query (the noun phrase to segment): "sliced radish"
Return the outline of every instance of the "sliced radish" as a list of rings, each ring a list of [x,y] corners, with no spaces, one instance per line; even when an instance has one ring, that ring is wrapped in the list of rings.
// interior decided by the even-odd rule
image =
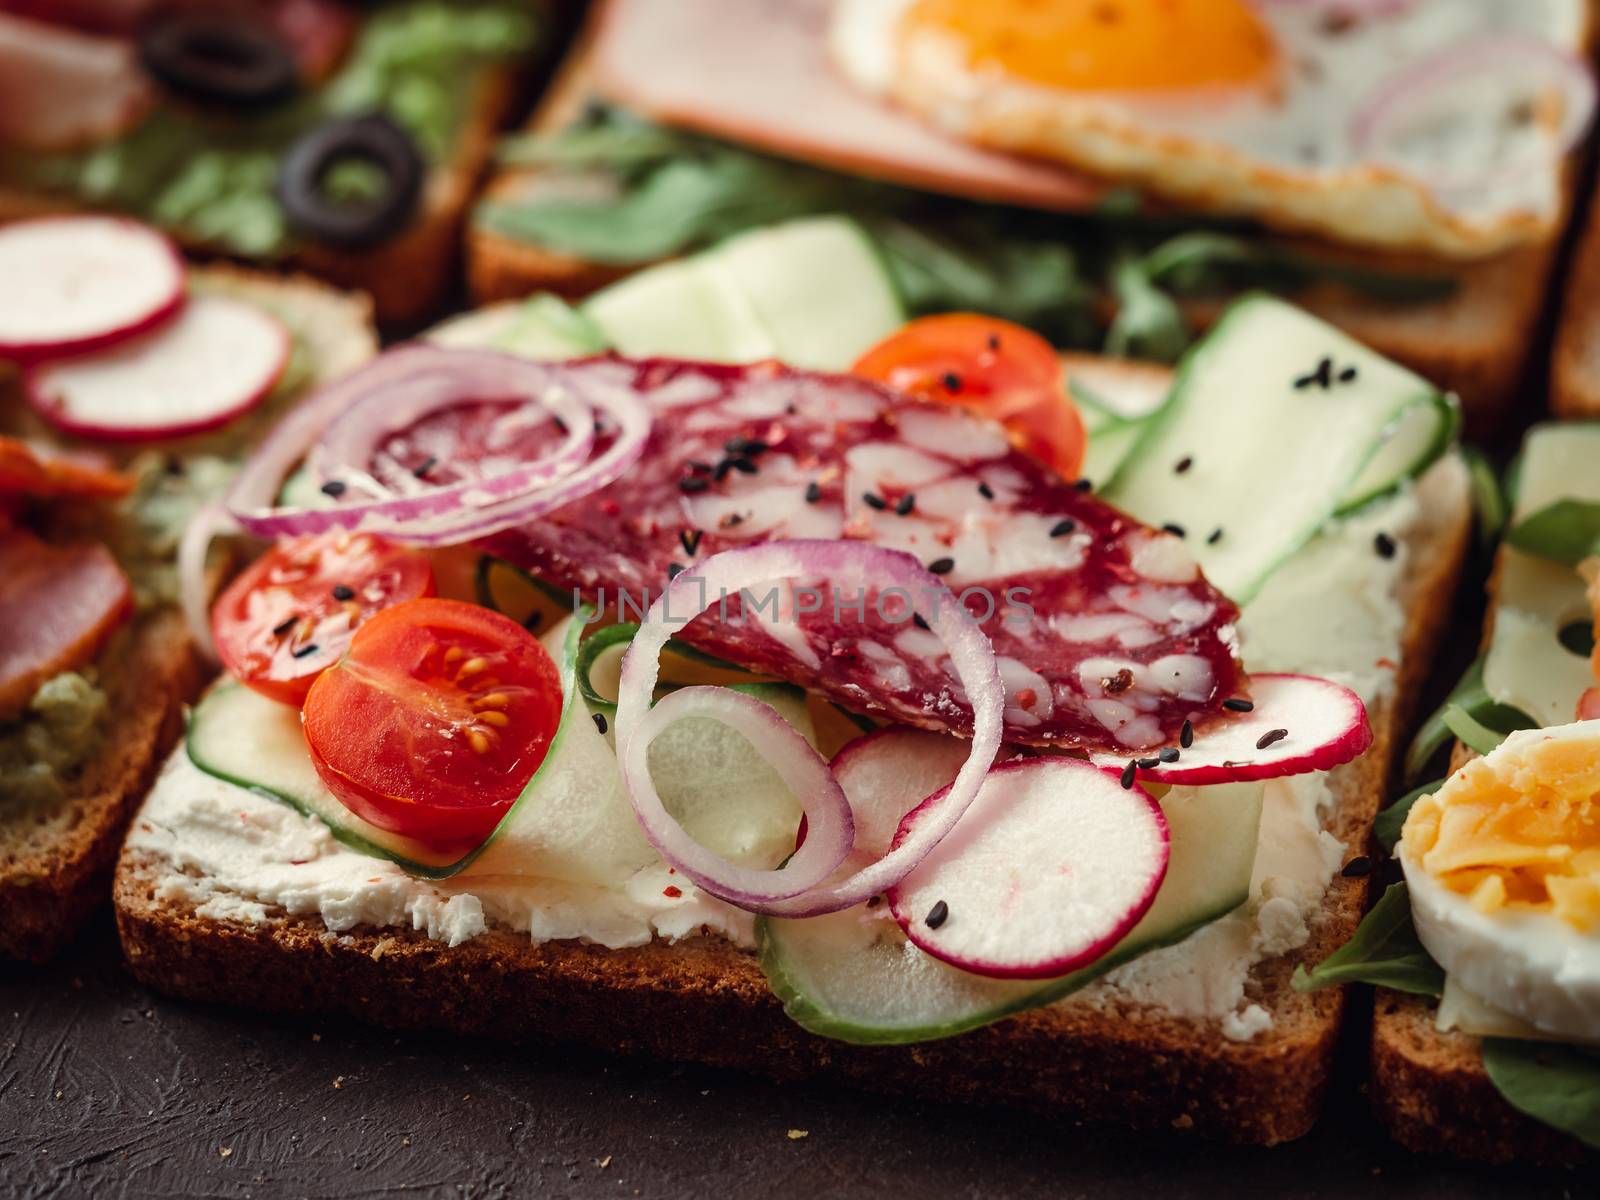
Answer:
[[[1331,769],[1361,755],[1373,742],[1364,704],[1354,692],[1325,678],[1288,674],[1260,674],[1251,676],[1250,711],[1235,714],[1200,733],[1189,747],[1173,747],[1161,752],[1146,751],[1136,760],[1099,753],[1092,757],[1102,767],[1125,769],[1132,761],[1137,779],[1166,784],[1201,785],[1262,780]]]
[[[68,216],[22,221],[0,229],[0,357],[29,361],[66,356],[104,348],[152,329],[170,319],[184,305],[186,265],[172,242],[156,231],[127,219],[102,216]]]
[[[282,323],[259,307],[229,296],[200,294],[192,298],[175,321],[141,338],[94,354],[40,364],[28,371],[24,383],[29,402],[45,420],[66,432],[83,437],[122,441],[159,439],[201,432],[223,426],[262,402],[277,383],[289,361],[293,341]]]
[[[1116,773],[1077,759],[1051,757],[1016,761],[993,768],[963,819],[888,895],[893,914],[911,941],[930,954],[965,971],[997,978],[1043,978],[1065,974],[1100,958],[1137,924],[1154,900],[1168,867],[1169,831],[1160,806],[1143,788],[1123,788]],[[935,810],[943,793],[936,793],[904,818],[895,837],[896,844],[912,836],[924,812]]]
[[[956,737],[907,727],[889,727],[861,736],[844,747],[832,758],[831,767],[850,804],[855,822],[854,852],[875,860],[888,852],[903,817],[934,793],[947,787],[954,779],[971,751],[968,743]]]

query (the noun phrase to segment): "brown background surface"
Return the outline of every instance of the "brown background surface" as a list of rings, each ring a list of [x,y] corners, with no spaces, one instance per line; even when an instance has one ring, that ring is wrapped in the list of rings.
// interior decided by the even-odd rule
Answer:
[[[42,969],[0,964],[0,1196],[376,1196],[789,1197],[838,1196],[1187,1198],[1288,1195],[1337,1198],[1369,1194],[1461,1200],[1501,1196],[1573,1198],[1600,1194],[1600,1179],[1575,1172],[1489,1171],[1415,1158],[1389,1143],[1367,1114],[1361,1081],[1364,1030],[1352,1029],[1328,1114],[1308,1139],[1270,1150],[1225,1148],[1175,1136],[1135,1138],[1077,1129],[1001,1112],[886,1100],[818,1086],[777,1085],[724,1072],[503,1047],[494,1043],[379,1031],[338,1022],[268,1018],[168,1000],[137,986],[124,972],[108,917],[103,919],[56,965]]]

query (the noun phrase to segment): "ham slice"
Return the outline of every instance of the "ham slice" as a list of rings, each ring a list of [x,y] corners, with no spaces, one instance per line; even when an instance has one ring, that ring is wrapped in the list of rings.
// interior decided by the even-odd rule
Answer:
[[[107,549],[96,542],[51,546],[24,532],[13,530],[0,535],[0,720],[20,715],[40,684],[57,674],[90,661],[113,631],[133,614],[132,585]]]
[[[44,498],[114,499],[127,495],[134,485],[131,479],[112,470],[101,457],[85,452],[64,452],[9,436],[0,436],[0,498],[12,496]]]
[[[137,125],[153,102],[153,89],[139,63],[133,46],[126,41],[84,34],[58,26],[0,14],[0,143],[40,151],[72,149],[115,137]]]
[[[978,148],[945,136],[880,101],[856,91],[832,69],[827,49],[828,0],[607,0],[592,51],[596,85],[604,95],[652,119],[801,160],[930,191],[1046,209],[1080,211],[1098,203],[1103,186],[1068,169]]]

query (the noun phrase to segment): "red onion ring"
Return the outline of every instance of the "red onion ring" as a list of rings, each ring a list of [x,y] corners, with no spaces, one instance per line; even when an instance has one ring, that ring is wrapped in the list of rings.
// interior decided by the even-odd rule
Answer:
[[[947,835],[974,801],[1001,744],[1004,696],[992,647],[978,625],[935,576],[910,555],[858,541],[789,540],[722,551],[671,581],[651,608],[623,660],[614,728],[624,780],[646,837],[666,859],[709,893],[754,913],[792,917],[812,916],[852,907],[900,881]],[[836,882],[825,882],[852,849],[854,817],[831,769],[798,737],[810,760],[786,740],[781,761],[772,764],[794,791],[794,780],[814,776],[817,765],[827,777],[818,796],[795,791],[806,811],[807,837],[787,866],[778,871],[750,872],[704,849],[665,810],[649,777],[647,754],[651,739],[688,707],[710,714],[703,698],[684,702],[659,718],[649,708],[659,674],[659,654],[675,630],[701,612],[692,598],[736,596],[745,588],[797,577],[827,579],[834,587],[846,580],[904,589],[910,594],[943,595],[927,622],[944,643],[975,712],[972,751],[936,807],[925,814],[916,833],[872,863]],[[717,712],[745,716],[746,705],[764,707],[752,698],[731,692]]]
[[[1596,83],[1592,69],[1584,60],[1536,35],[1482,34],[1444,47],[1376,89],[1357,112],[1351,126],[1352,141],[1359,153],[1381,159],[1381,154],[1374,154],[1387,133],[1419,99],[1426,99],[1429,89],[1454,82],[1464,73],[1475,73],[1486,69],[1504,74],[1506,64],[1520,59],[1540,70],[1541,86],[1558,86],[1563,92],[1562,116],[1564,124],[1557,138],[1552,157],[1561,158],[1585,136],[1596,109]],[[1527,162],[1492,165],[1483,174],[1471,178],[1441,179],[1431,172],[1427,180],[1435,189],[1452,190],[1481,183],[1492,176],[1526,168]]]
[[[236,524],[219,501],[212,501],[194,515],[180,538],[176,555],[180,607],[196,648],[211,662],[218,662],[210,622],[211,592],[207,571],[209,547],[215,538],[238,531]]]
[[[651,422],[644,402],[627,390],[605,386],[606,375],[577,366],[541,363],[497,352],[416,345],[395,349],[310,396],[274,430],[243,470],[227,496],[227,507],[243,530],[261,537],[310,535],[334,529],[380,533],[420,545],[454,544],[512,526],[576,499],[618,478],[641,455]],[[565,423],[567,436],[552,453],[491,478],[457,482],[404,495],[394,494],[364,473],[371,453],[384,437],[439,409],[471,399],[522,396]],[[366,488],[370,498],[318,508],[279,508],[274,503],[283,478],[309,453],[322,478]],[[611,415],[620,431],[612,447],[591,462],[597,409]]]

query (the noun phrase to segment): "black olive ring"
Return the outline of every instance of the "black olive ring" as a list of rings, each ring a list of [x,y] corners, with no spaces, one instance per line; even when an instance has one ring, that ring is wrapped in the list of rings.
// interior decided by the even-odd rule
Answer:
[[[292,227],[305,236],[339,246],[360,247],[380,242],[400,231],[409,222],[419,202],[427,167],[413,138],[386,114],[334,118],[295,139],[280,162],[276,192]],[[369,200],[351,202],[333,199],[322,188],[328,172],[337,163],[351,158],[372,164],[384,175],[383,192]]]
[[[262,23],[231,14],[188,11],[159,16],[140,31],[138,42],[141,60],[151,76],[175,92],[199,101],[250,108],[274,105],[292,96],[299,84],[299,67],[291,48],[279,34]]]

